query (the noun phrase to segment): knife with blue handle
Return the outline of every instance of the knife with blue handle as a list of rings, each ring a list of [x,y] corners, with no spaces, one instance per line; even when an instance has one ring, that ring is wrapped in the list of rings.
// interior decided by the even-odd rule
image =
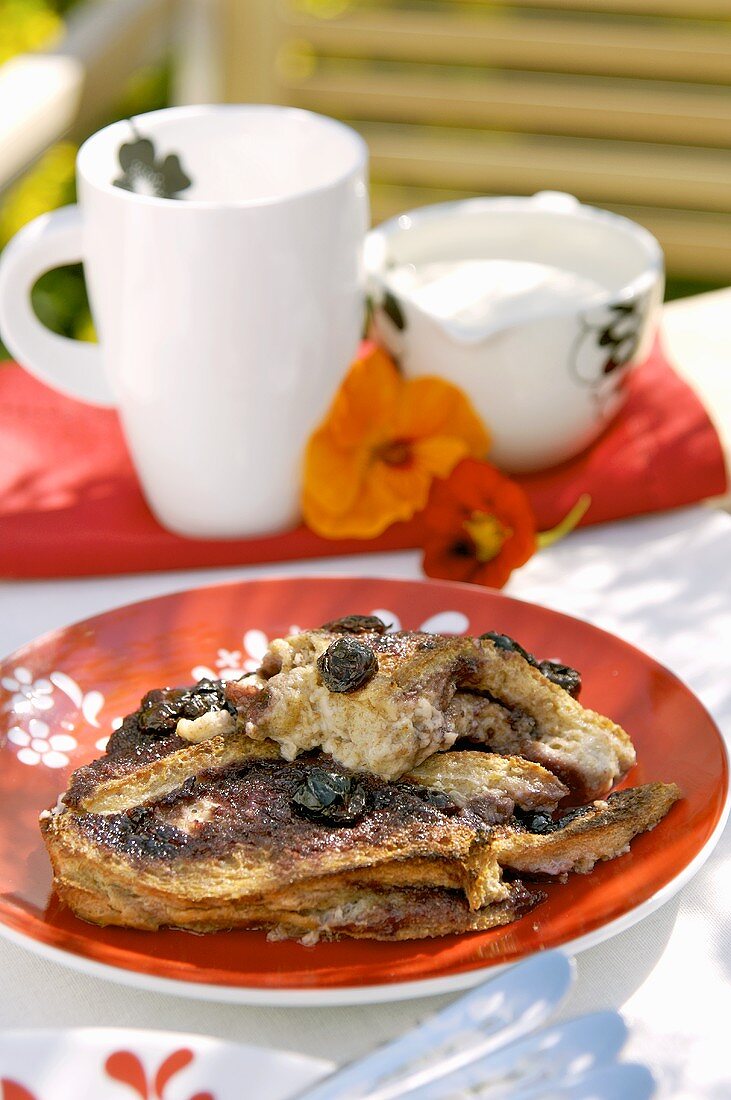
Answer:
[[[421,1096],[420,1090],[478,1060],[484,1058],[541,1026],[556,1009],[570,989],[574,976],[574,964],[558,950],[537,955],[501,973],[458,999],[409,1032],[333,1074],[299,1096],[296,1100],[390,1100],[407,1095]]]
[[[602,1011],[549,1027],[523,1038],[444,1076],[440,1076],[430,1084],[403,1093],[404,1097],[416,1097],[420,1100],[442,1100],[462,1092],[488,1100],[516,1100],[524,1095],[544,1095],[541,1091],[550,1088],[563,1088],[616,1061],[627,1039],[627,1027],[617,1012]]]

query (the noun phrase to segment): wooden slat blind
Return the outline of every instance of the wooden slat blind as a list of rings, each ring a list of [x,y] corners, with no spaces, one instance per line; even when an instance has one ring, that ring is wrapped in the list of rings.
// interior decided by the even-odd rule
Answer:
[[[399,65],[388,62],[379,67],[377,80],[367,63],[335,61],[320,62],[310,77],[289,81],[290,98],[315,111],[329,111],[337,103],[340,114],[347,117],[398,122],[457,124],[501,131],[635,140],[653,143],[682,143],[731,149],[731,90],[683,83],[644,81],[639,95],[636,80],[502,71],[479,72],[470,67],[458,73],[446,66]]]
[[[400,209],[454,195],[524,193],[546,188],[571,191],[581,199],[627,212],[660,236],[672,273],[731,281],[731,0],[511,0],[502,4],[476,0],[318,0],[228,0],[230,17],[228,94],[231,99],[286,102],[343,118],[364,133],[371,150],[375,221]]]
[[[665,18],[676,16],[684,18],[725,20],[729,15],[729,0],[508,0],[507,6],[514,8],[545,9],[586,13],[601,13],[633,15],[653,15]],[[441,0],[442,5],[457,4],[464,6],[471,3],[479,5],[482,0]]]

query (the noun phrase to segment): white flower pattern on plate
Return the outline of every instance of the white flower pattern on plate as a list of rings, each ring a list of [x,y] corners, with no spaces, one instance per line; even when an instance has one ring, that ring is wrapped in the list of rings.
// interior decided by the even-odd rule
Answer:
[[[81,718],[93,727],[100,728],[99,714],[104,704],[104,696],[97,689],[85,693],[75,679],[56,669],[47,676],[34,679],[33,673],[25,666],[18,666],[0,680],[0,687],[12,694],[2,708],[18,721],[8,729],[7,742],[17,747],[17,758],[20,763],[31,766],[41,763],[51,768],[62,768],[70,763],[69,754],[78,748],[78,741],[73,735],[76,721]],[[69,715],[53,713],[53,727],[63,729],[63,733],[51,733],[51,712],[63,707],[63,695],[79,710]],[[40,720],[39,713],[43,713],[47,721]]]
[[[191,674],[196,681],[204,678],[225,680],[238,679],[246,673],[255,671],[260,667],[261,661],[268,647],[269,641],[268,636],[261,630],[253,628],[246,631],[242,639],[241,649],[230,650],[226,648],[219,648],[213,666],[198,665],[192,668]],[[299,633],[299,628],[294,625],[289,628],[289,634]]]
[[[100,711],[104,703],[104,697],[99,691],[93,690],[85,694],[77,682],[65,673],[58,671],[50,672],[50,681],[72,701],[76,706],[80,708],[83,716],[88,723],[98,728],[100,724],[98,717]]]
[[[53,685],[48,679],[42,678],[34,681],[32,673],[26,667],[16,667],[13,671],[13,676],[3,677],[0,683],[5,690],[14,693],[10,701],[9,708],[14,710],[18,714],[31,714],[37,710],[43,711],[51,709],[53,705],[52,695],[53,691]]]
[[[48,767],[56,769],[67,766],[71,760],[67,754],[77,748],[77,740],[69,734],[51,734],[47,723],[37,718],[31,718],[26,730],[17,725],[10,728],[7,735],[8,741],[19,747],[17,758],[21,763],[32,766],[42,763]]]

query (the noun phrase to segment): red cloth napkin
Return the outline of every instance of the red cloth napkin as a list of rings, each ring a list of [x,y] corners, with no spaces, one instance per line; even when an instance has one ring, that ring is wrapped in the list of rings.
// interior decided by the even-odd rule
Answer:
[[[323,540],[301,526],[287,532],[253,539],[217,541],[181,538],[163,529],[148,510],[130,461],[115,411],[95,409],[67,398],[39,383],[15,364],[0,365],[0,575],[7,577],[71,576],[252,563],[418,546],[419,521],[396,525],[376,540]],[[592,503],[584,523],[594,523],[684,505],[725,492],[726,466],[718,436],[698,399],[656,349],[650,359],[629,378],[629,398],[621,415],[585,454],[552,470],[519,478],[534,505],[540,530],[550,527],[562,519],[582,492],[591,493]]]

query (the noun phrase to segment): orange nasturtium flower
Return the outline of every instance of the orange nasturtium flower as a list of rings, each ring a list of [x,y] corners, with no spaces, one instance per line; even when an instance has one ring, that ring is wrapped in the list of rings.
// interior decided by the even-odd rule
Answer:
[[[476,583],[498,588],[505,584],[512,570],[525,563],[537,549],[535,518],[524,489],[488,463],[467,459],[459,463],[448,479],[434,482],[423,518],[424,571],[429,576]]]
[[[591,496],[582,494],[561,522],[549,530],[537,533],[534,515],[529,500],[522,487],[488,463],[465,459],[458,464],[446,480],[434,480],[422,519],[423,568],[426,575],[500,588],[505,584],[513,570],[526,562],[537,549],[549,546],[566,536],[577,526],[590,507]]]
[[[490,437],[466,396],[456,387],[434,376],[405,380],[386,353],[371,345],[362,357],[355,361],[336,395],[323,423],[310,438],[305,455],[302,507],[305,521],[314,532],[328,538],[373,538],[397,521],[410,519],[425,506],[434,477],[445,478],[461,460],[469,456],[482,457],[488,450]]]

